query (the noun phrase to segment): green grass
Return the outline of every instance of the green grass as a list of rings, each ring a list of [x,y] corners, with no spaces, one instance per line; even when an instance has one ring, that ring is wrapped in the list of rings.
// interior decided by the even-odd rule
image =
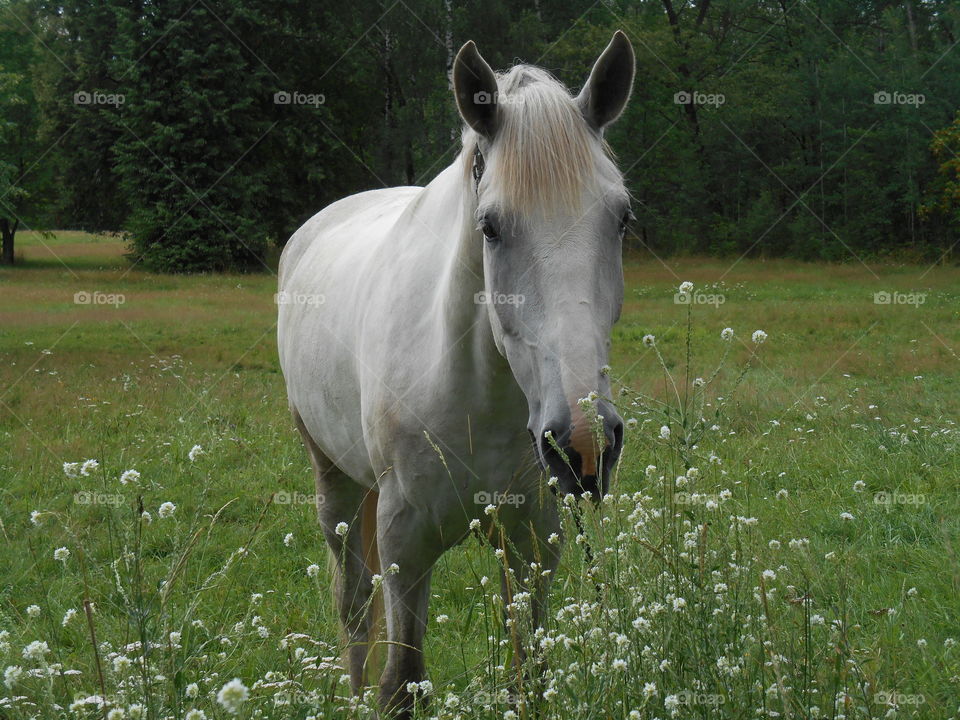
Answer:
[[[547,650],[548,667],[567,673],[550,712],[563,717],[672,717],[663,699],[688,691],[725,699],[679,706],[677,717],[812,717],[811,705],[825,717],[883,717],[888,710],[877,693],[900,693],[899,717],[954,718],[960,704],[960,648],[943,647],[958,629],[960,505],[957,492],[960,397],[960,269],[940,267],[836,265],[702,259],[628,261],[626,304],[614,337],[612,372],[624,394],[624,416],[635,418],[614,491],[623,497],[587,519],[589,542],[602,553],[594,575],[608,586],[599,608],[580,545],[569,542],[553,593],[553,609],[577,605],[547,630],[579,639]],[[263,717],[331,716],[348,692],[336,672],[304,670],[292,647],[336,657],[340,638],[326,587],[325,550],[310,503],[270,504],[273,492],[312,493],[309,465],[289,419],[274,345],[275,279],[268,275],[179,277],[150,275],[128,265],[118,239],[65,233],[46,239],[18,234],[23,266],[0,270],[0,627],[1,666],[37,667],[20,653],[33,639],[49,642],[47,661],[83,674],[21,679],[5,695],[28,698],[0,711],[0,717],[53,717],[76,697],[101,692],[83,602],[92,599],[106,694],[121,705],[144,702],[153,717],[182,717],[194,705],[211,717],[227,717],[213,697],[224,682],[238,676],[253,690],[244,714]],[[437,697],[428,712],[456,716],[443,705],[448,691],[473,704],[461,717],[502,717],[505,706],[486,711],[480,694],[504,687],[508,654],[494,599],[498,563],[473,539],[445,556],[435,571],[431,615],[451,618],[427,632],[428,666]],[[669,369],[690,423],[694,377],[710,375],[727,346],[731,357],[703,396],[708,429],[720,404],[723,413],[693,449],[677,445],[683,432]],[[144,637],[158,643],[149,662],[164,680],[125,680],[111,665],[111,653]],[[719,509],[677,504],[673,479],[685,473],[684,456],[702,471],[682,492],[732,493]],[[697,305],[688,313],[672,296],[682,279],[725,298],[720,306]],[[319,699],[275,708],[268,670]],[[921,306],[874,303],[874,292],[925,293]],[[754,352],[749,333],[760,327],[769,334],[734,393],[738,371]],[[89,476],[66,477],[62,465],[92,458],[100,464]],[[139,491],[117,481],[131,467],[141,474]],[[717,669],[720,654],[743,667],[732,675]],[[118,505],[77,503],[84,490]],[[614,656],[629,658],[626,674],[609,669]],[[654,334],[666,367],[641,339]],[[730,515],[756,518],[756,524],[731,528]],[[177,504],[173,519],[157,516],[162,502]],[[278,640],[290,632],[310,635],[281,648]],[[652,627],[635,629],[630,621],[646,611]],[[138,523],[138,494],[153,522]],[[719,338],[725,326],[737,331],[731,347]],[[52,556],[61,545],[72,551],[65,565]],[[673,612],[671,595],[683,595],[688,608]],[[179,649],[166,644],[169,631],[182,632]],[[270,633],[265,639],[250,622],[255,614]],[[191,682],[200,682],[200,698],[184,696]],[[659,440],[658,429],[669,422],[673,440]],[[64,627],[60,620],[71,607],[80,613]],[[313,579],[305,571],[314,562],[325,569]],[[890,493],[896,502],[877,503],[875,493]],[[643,697],[646,682],[656,683],[656,696]],[[198,443],[204,450],[193,462],[186,455]],[[97,300],[77,305],[77,292]],[[776,574],[759,587],[764,568]]]

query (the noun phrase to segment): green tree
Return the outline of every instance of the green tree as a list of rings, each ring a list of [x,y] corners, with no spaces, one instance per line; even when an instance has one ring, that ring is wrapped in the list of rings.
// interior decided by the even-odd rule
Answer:
[[[31,25],[35,24],[25,3],[2,3],[0,7],[0,237],[2,241],[0,252],[0,264],[13,265],[15,260],[14,246],[16,234],[21,225],[29,220],[34,210],[35,194],[39,192],[43,174],[35,170],[38,152],[37,137],[37,117],[32,78],[36,50]]]
[[[38,98],[42,115],[41,138],[43,146],[51,148],[46,162],[57,178],[58,192],[45,209],[45,222],[54,226],[96,231],[121,229],[128,211],[125,193],[120,191],[114,149],[125,133],[117,121],[119,106],[106,100],[123,96],[126,79],[115,63],[118,23],[125,9],[119,0],[62,0],[54,3],[40,1],[44,50],[38,70]]]
[[[244,270],[262,267],[269,232],[261,221],[272,198],[269,176],[255,150],[262,138],[270,131],[275,87],[270,70],[243,39],[252,37],[265,22],[255,10],[240,0],[219,0],[197,4],[186,0],[129,7],[118,24],[120,37],[116,70],[129,88],[116,119],[124,133],[116,146],[118,171],[131,211],[127,224],[135,257],[149,269],[182,272]]]

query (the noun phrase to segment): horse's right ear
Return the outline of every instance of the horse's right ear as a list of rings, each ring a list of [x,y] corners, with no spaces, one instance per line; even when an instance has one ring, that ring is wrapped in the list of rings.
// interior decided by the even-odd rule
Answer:
[[[479,53],[473,41],[468,41],[459,51],[453,64],[453,86],[459,111],[463,119],[473,130],[487,138],[492,138],[496,131],[498,114],[497,97],[498,88],[495,74]]]

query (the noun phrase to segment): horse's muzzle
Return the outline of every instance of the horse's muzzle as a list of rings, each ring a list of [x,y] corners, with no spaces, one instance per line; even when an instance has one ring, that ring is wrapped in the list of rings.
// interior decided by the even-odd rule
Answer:
[[[597,501],[608,492],[610,474],[620,455],[623,443],[623,422],[612,407],[605,407],[599,412],[603,417],[602,438],[599,427],[577,426],[561,422],[548,422],[541,428],[536,446],[539,461],[546,472],[558,480],[556,490],[563,494],[575,494],[578,498],[588,491],[592,500]]]

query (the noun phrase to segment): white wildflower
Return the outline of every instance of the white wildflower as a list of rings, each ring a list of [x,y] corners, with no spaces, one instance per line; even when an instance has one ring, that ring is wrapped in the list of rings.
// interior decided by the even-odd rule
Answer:
[[[21,666],[15,666],[11,665],[6,667],[4,674],[4,683],[8,689],[12,689],[15,684],[23,677],[23,670]]]
[[[240,711],[242,704],[248,700],[249,696],[249,690],[238,677],[223,685],[217,694],[217,701],[228,713],[236,715]]]
[[[49,645],[44,641],[35,640],[28,644],[22,651],[22,655],[25,659],[37,662],[43,661],[44,657],[49,651]]]

